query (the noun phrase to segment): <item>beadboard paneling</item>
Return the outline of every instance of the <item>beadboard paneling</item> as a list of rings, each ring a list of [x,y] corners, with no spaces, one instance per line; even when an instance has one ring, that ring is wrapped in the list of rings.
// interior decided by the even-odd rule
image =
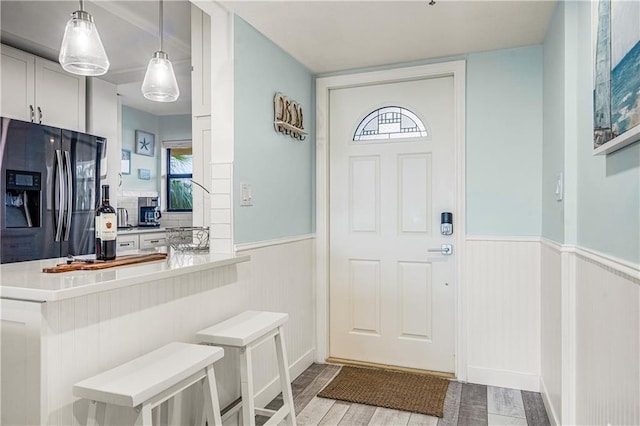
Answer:
[[[592,256],[583,256],[578,253],[576,259],[576,393],[576,424],[595,424],[636,425],[640,424],[640,282],[607,266],[604,258],[600,263]]]
[[[540,241],[533,239],[508,239],[502,240],[494,238],[485,240],[476,237],[466,242],[466,259],[465,276],[467,293],[465,305],[467,309],[468,333],[468,382],[535,391],[539,391],[540,359]]]
[[[561,245],[543,239],[541,246],[541,372],[541,392],[545,401],[550,420],[554,424],[560,424],[561,415],[562,367],[562,328],[561,307],[562,293],[561,282],[562,278],[561,253]]]
[[[561,398],[562,390],[562,320],[561,315],[562,285],[561,245],[543,239],[541,246],[540,265],[541,269],[540,278],[540,359],[541,363],[540,380],[540,391],[543,395],[549,416],[549,420],[554,424],[560,424],[562,402]]]
[[[71,392],[73,383],[127,361],[171,341],[194,342],[194,332],[248,309],[267,310],[289,313],[289,322],[284,326],[288,359],[292,369],[292,378],[309,366],[313,360],[314,329],[314,312],[312,296],[312,270],[313,240],[305,240],[247,251],[251,256],[250,262],[129,287],[63,301],[45,304],[44,315],[48,325],[43,347],[46,389],[48,424],[64,426],[84,424],[88,407],[86,401],[76,401]],[[274,345],[263,345],[254,358],[255,388],[262,400],[271,400],[279,391],[278,387],[270,386],[277,377]],[[224,357],[215,366],[221,405],[224,406],[239,396],[239,375],[237,350],[227,349]],[[130,410],[120,410],[113,413],[115,425],[133,421],[134,413]],[[192,410],[183,410],[183,422],[193,424]]]

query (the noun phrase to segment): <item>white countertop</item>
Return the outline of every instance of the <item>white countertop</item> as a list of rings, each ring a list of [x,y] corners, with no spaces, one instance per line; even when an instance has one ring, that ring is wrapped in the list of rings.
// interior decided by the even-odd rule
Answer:
[[[163,279],[238,263],[249,261],[250,255],[242,255],[203,253],[188,253],[176,252],[171,249],[167,260],[150,262],[92,271],[77,271],[61,273],[43,273],[41,269],[65,262],[67,258],[57,258],[0,265],[0,298],[18,299],[37,302],[53,302],[96,293],[156,280]],[[167,251],[163,248],[155,250],[130,250],[127,254]]]

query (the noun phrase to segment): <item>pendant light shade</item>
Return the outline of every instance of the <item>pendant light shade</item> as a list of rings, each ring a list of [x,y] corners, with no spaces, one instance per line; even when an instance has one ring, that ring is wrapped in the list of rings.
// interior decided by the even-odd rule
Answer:
[[[80,0],[80,9],[72,13],[71,19],[67,22],[59,56],[59,61],[65,71],[75,74],[87,76],[96,76],[103,75],[108,71],[110,64],[104,48],[91,15],[82,9],[84,1]]]
[[[141,89],[144,97],[150,100],[160,102],[172,102],[178,99],[180,92],[171,62],[169,61],[167,53],[163,51],[163,2],[160,0],[159,5],[159,27],[160,49],[153,54],[153,56],[149,62],[143,83]]]

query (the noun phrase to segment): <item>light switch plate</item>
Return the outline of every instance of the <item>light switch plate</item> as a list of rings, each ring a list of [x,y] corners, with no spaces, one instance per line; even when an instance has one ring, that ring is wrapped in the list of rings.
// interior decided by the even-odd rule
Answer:
[[[245,183],[241,183],[240,205],[241,206],[252,206],[252,188],[251,184]]]
[[[557,201],[562,201],[563,199],[563,173],[561,172],[557,174],[556,179],[557,177],[556,182],[555,197]]]

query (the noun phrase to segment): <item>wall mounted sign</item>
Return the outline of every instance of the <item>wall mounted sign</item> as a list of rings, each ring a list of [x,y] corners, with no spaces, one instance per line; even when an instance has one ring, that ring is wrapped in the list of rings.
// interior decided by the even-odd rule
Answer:
[[[638,64],[640,60],[640,38],[637,21],[637,2],[630,2],[619,0],[599,0],[592,3],[592,12],[596,18],[592,31],[594,39],[594,121],[594,154],[605,154],[615,151],[640,139],[640,73],[638,73]]]
[[[135,153],[148,156],[154,156],[155,139],[155,135],[151,133],[139,130],[135,130]]]
[[[150,180],[151,174],[150,169],[138,169],[138,179],[143,180]]]
[[[303,119],[303,113],[302,106],[295,101],[291,100],[283,94],[278,92],[274,97],[274,125],[276,132],[283,133],[301,141],[305,139],[307,134],[304,130]]]

